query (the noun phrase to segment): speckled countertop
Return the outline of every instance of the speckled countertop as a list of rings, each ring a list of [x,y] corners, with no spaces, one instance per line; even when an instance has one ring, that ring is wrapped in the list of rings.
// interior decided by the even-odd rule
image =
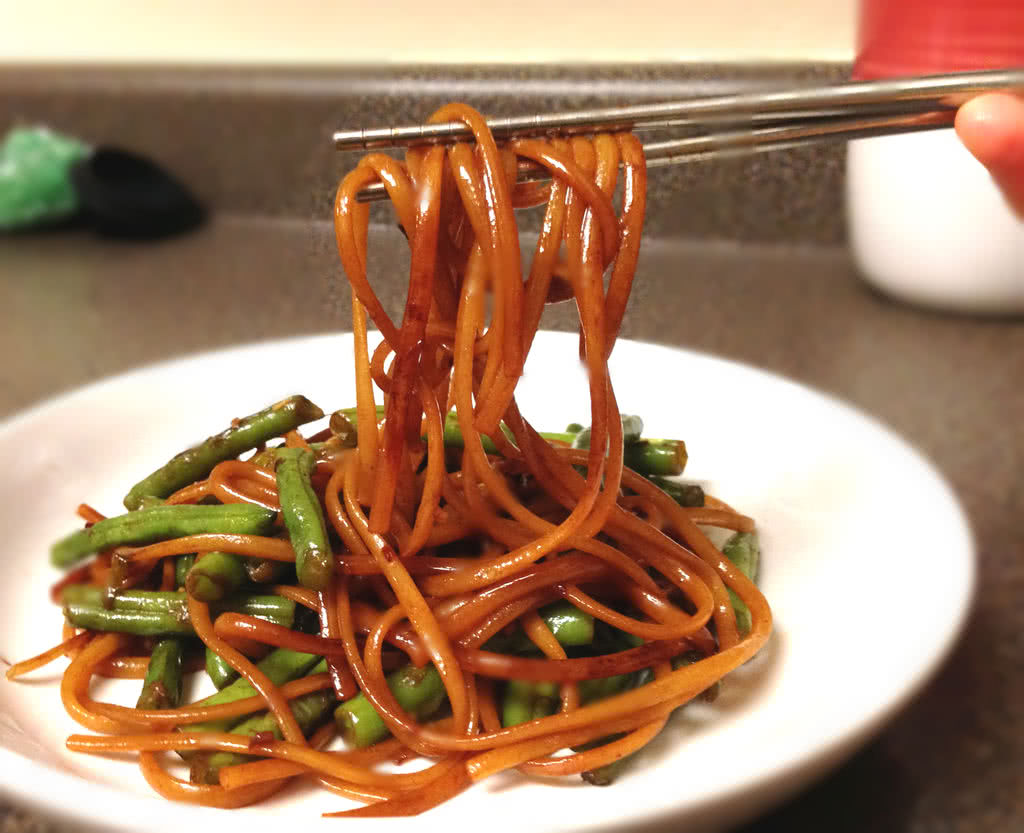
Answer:
[[[865,289],[840,243],[838,177],[826,193],[807,201],[807,191],[792,196],[796,226],[746,226],[741,241],[722,239],[729,225],[716,225],[709,236],[684,239],[669,226],[660,226],[645,248],[623,335],[704,350],[758,365],[835,394],[890,424],[936,462],[964,503],[976,536],[981,563],[977,605],[960,643],[935,679],[877,738],[835,773],[774,813],[744,828],[744,833],[760,830],[922,833],[1024,830],[1024,496],[1024,321],[980,320],[933,314],[895,305]],[[197,350],[251,340],[344,328],[347,296],[339,291],[331,231],[325,223],[310,220],[318,201],[305,214],[264,217],[218,216],[210,226],[185,238],[152,245],[103,243],[82,232],[57,232],[0,240],[0,302],[5,324],[0,330],[0,417],[51,394],[143,363]],[[377,286],[393,312],[401,293],[400,277],[383,262],[376,263]],[[14,833],[44,830],[43,824],[16,811],[0,811],[0,831]],[[829,207],[825,236],[813,233],[806,206]],[[551,316],[548,326],[568,326],[568,310]],[[719,205],[713,211],[740,217],[743,207]]]

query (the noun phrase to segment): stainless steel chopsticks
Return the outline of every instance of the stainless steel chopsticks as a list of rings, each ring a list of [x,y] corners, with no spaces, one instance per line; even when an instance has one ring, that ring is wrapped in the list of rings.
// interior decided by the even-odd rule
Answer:
[[[822,86],[725,95],[669,102],[488,119],[488,125],[498,141],[521,137],[680,127],[699,131],[703,134],[643,145],[651,167],[715,155],[745,153],[826,140],[841,140],[949,127],[957,109],[966,100],[982,92],[1003,91],[1024,92],[1024,69],[1003,70],[844,83]],[[472,140],[472,135],[461,122],[338,131],[332,136],[336,150],[373,149]],[[360,192],[360,200],[370,201],[384,197],[383,187],[377,183]],[[544,179],[544,171],[524,164],[520,169],[520,180]]]

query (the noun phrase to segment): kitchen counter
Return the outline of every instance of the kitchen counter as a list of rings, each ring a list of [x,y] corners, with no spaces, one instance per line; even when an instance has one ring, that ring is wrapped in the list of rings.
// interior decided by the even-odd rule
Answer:
[[[931,832],[1024,830],[1024,500],[1024,321],[971,319],[924,312],[889,303],[861,285],[843,248],[650,240],[645,249],[623,335],[703,350],[763,367],[842,397],[892,426],[931,458],[952,484],[969,514],[979,549],[980,579],[976,607],[964,636],[936,678],[880,736],[832,776],[746,830]],[[6,323],[0,332],[0,416],[7,416],[52,394],[147,362],[247,341],[347,328],[349,307],[328,225],[287,220],[224,218],[194,235],[153,245],[101,242],[81,232],[63,231],[0,240],[0,303]],[[375,264],[377,288],[393,314],[401,301],[400,239],[394,230],[380,229],[396,241]],[[19,812],[8,812],[0,827],[9,833],[46,829]],[[570,327],[572,311],[563,305],[549,314],[548,327]],[[914,604],[912,588],[893,588],[892,604]],[[927,570],[927,553],[912,554]]]

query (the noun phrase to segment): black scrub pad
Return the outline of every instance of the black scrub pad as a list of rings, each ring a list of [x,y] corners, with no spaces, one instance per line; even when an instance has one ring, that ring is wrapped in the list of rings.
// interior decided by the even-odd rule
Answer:
[[[181,183],[153,162],[137,154],[111,147],[98,147],[87,157],[74,164],[71,169],[71,179],[89,223],[101,234],[114,237],[153,239],[179,234],[200,225],[205,219],[206,211]]]

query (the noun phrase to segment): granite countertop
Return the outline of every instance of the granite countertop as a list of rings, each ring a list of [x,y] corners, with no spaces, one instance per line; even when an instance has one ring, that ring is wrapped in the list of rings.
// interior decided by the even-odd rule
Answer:
[[[1024,616],[1019,599],[1024,598],[1024,479],[1024,321],[978,320],[928,313],[893,304],[864,289],[841,247],[654,239],[645,249],[623,335],[704,350],[757,365],[838,395],[888,423],[934,460],[966,506],[978,543],[981,573],[977,604],[964,636],[936,678],[882,734],[831,776],[745,831],[784,829],[794,831],[931,833],[1024,830]],[[56,392],[153,360],[243,341],[339,329],[347,322],[347,293],[340,289],[330,229],[324,224],[276,219],[222,219],[188,237],[153,245],[105,243],[75,231],[0,240],[0,303],[6,322],[0,333],[0,415],[7,415]],[[393,312],[400,295],[401,277],[379,262],[377,284]],[[46,829],[28,816],[9,810],[0,823],[9,833]],[[913,593],[895,588],[893,604],[913,604]],[[568,310],[549,319],[549,326],[568,326]]]

